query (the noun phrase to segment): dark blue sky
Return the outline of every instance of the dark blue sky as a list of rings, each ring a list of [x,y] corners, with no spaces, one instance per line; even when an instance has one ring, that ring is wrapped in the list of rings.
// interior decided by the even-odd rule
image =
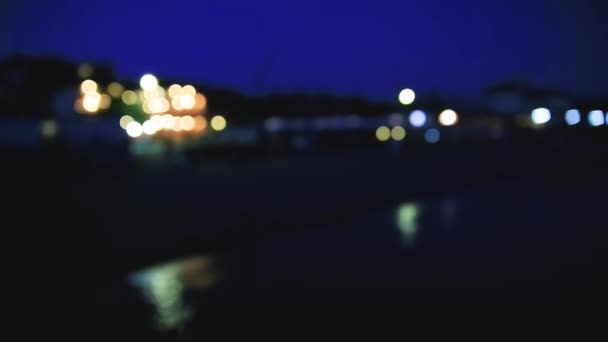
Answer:
[[[434,89],[444,94],[476,96],[485,85],[507,78],[526,78],[537,84],[564,88],[586,95],[608,94],[608,54],[607,5],[601,0],[514,0],[334,1],[330,0],[286,1],[267,0],[243,1],[75,1],[22,0],[0,6],[0,57],[13,52],[63,56],[75,61],[111,62],[121,77],[135,77],[147,72],[190,81],[200,81],[253,93],[276,90],[317,92],[323,91],[344,95],[361,95],[381,99],[393,99],[400,88],[413,87],[423,94]],[[262,85],[256,79],[265,79]]]

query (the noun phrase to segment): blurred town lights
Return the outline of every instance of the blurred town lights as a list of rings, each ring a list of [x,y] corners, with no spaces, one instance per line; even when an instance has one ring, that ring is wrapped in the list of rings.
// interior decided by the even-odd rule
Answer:
[[[181,96],[177,96],[179,97],[174,97],[171,102],[172,107],[176,110],[179,111],[183,110],[184,108],[181,103]]]
[[[389,140],[391,136],[391,131],[388,127],[384,126],[383,126],[376,128],[376,137],[379,141],[384,142]]]
[[[108,85],[107,90],[108,94],[114,98],[120,98],[124,90],[124,88],[120,83],[116,82],[113,82]]]
[[[575,109],[571,109],[566,112],[565,116],[565,120],[568,125],[575,125],[581,122],[581,115],[580,111]]]
[[[85,79],[91,77],[94,71],[92,66],[91,65],[87,63],[82,63],[84,64],[80,64],[77,69],[77,73],[80,78]]]
[[[143,129],[142,125],[138,122],[137,121],[133,121],[129,123],[128,123],[126,127],[126,131],[129,136],[135,138],[140,137],[143,133]]]
[[[439,123],[444,126],[452,126],[456,124],[457,124],[458,120],[459,120],[458,115],[456,112],[450,109],[447,109],[440,113],[439,118]]]
[[[531,118],[533,122],[533,123],[538,125],[548,123],[551,119],[551,114],[549,110],[545,108],[537,108],[532,111]]]
[[[129,115],[123,115],[120,119],[119,121],[121,128],[126,129],[127,125],[131,122],[134,121],[133,117],[132,117]]]
[[[170,114],[166,114],[161,117],[160,125],[162,129],[172,129],[174,124],[175,118]]]
[[[190,109],[194,108],[195,104],[195,100],[193,95],[188,94],[180,97],[180,106],[184,109]]]
[[[163,128],[162,125],[162,116],[160,115],[152,115],[150,119],[151,123],[156,126],[157,130],[159,130]]]
[[[440,133],[437,129],[433,128],[429,128],[425,133],[424,137],[425,141],[431,144],[437,143],[440,139]]]
[[[411,112],[409,116],[409,121],[412,126],[417,127],[421,127],[425,125],[427,121],[427,116],[425,112],[421,110],[416,110],[412,112]]]
[[[173,98],[176,97],[183,95],[183,90],[181,86],[177,84],[172,84],[168,89],[169,96]]]
[[[144,111],[145,111],[150,114],[157,114],[162,113],[165,107],[163,104],[163,99],[159,98],[154,98],[150,100],[149,100],[144,103]]]
[[[207,122],[205,118],[201,116],[196,116],[194,119],[195,126],[194,127],[194,131],[200,132],[204,130],[207,126]]]
[[[147,135],[154,135],[159,129],[156,122],[152,120],[147,120],[143,123],[142,128],[143,132]]]
[[[138,96],[137,95],[134,91],[130,90],[127,90],[122,93],[122,99],[125,104],[130,105],[134,105],[136,104],[138,100]]]
[[[216,131],[221,131],[225,129],[227,125],[226,119],[222,116],[221,115],[217,115],[213,117],[210,122],[211,126],[212,129]]]
[[[203,94],[199,93],[197,93],[195,97],[195,104],[194,109],[198,112],[204,112],[207,106],[207,99]]]
[[[80,88],[82,93],[84,94],[92,92],[96,92],[98,87],[97,83],[94,81],[89,79],[84,81],[83,81]]]
[[[174,117],[173,123],[172,130],[178,132],[184,130],[183,123],[180,117]]]
[[[393,140],[398,141],[402,141],[406,136],[406,130],[401,126],[396,126],[391,129],[391,136]]]
[[[185,85],[182,89],[183,94],[181,95],[189,95],[193,97],[196,95],[196,89],[191,85]]]
[[[100,102],[99,107],[102,109],[106,110],[110,108],[112,101],[110,96],[106,94],[101,94]]]
[[[416,97],[415,93],[412,89],[406,88],[408,89],[403,89],[399,94],[399,100],[401,104],[405,105],[409,105],[413,103]]]
[[[147,75],[142,76],[140,80],[140,85],[142,89],[147,90],[149,91],[154,90],[158,87],[158,82],[157,78],[153,75],[149,74],[145,74]]]
[[[101,96],[99,93],[93,92],[89,92],[84,96],[82,104],[85,111],[86,111],[90,113],[94,113],[98,111],[100,107],[101,101]]]
[[[601,110],[594,110],[588,113],[588,121],[591,126],[595,127],[603,125],[605,123],[605,119],[604,114]]]
[[[189,131],[193,130],[195,126],[195,122],[193,117],[188,115],[185,116],[181,118],[182,126],[184,130]]]

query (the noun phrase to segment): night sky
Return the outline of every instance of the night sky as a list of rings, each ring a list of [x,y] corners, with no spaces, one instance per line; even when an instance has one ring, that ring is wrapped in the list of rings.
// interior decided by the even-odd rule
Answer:
[[[22,0],[0,5],[0,57],[15,53],[62,56],[74,61],[108,62],[114,66],[120,78],[137,77],[147,72],[168,77],[232,88],[253,94],[277,90],[285,91],[327,92],[342,95],[362,95],[376,99],[394,99],[399,88],[411,87],[423,94],[433,91],[448,95],[477,96],[485,85],[509,78],[524,78],[538,85],[564,88],[583,95],[608,95],[608,43],[608,6],[603,0],[498,0],[350,1],[312,0],[295,2],[282,0],[235,1],[70,1]]]

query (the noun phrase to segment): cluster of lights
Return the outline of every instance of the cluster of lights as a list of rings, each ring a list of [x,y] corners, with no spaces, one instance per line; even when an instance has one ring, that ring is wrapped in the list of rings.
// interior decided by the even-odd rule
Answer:
[[[535,108],[531,113],[530,117],[532,121],[535,125],[543,125],[548,123],[552,120],[552,115],[550,110],[546,108]],[[608,123],[608,114],[600,110],[593,110],[588,113],[587,117],[587,121],[590,126],[595,127],[601,126]],[[582,116],[581,112],[577,109],[571,109],[566,111],[564,118],[567,125],[572,126],[580,124],[582,121]]]
[[[157,78],[151,74],[147,74],[141,77],[139,84],[141,88],[138,92],[123,89],[120,95],[123,102],[128,105],[136,105],[140,103],[144,112],[151,116],[141,124],[128,115],[124,115],[120,120],[121,127],[126,130],[128,135],[135,138],[145,135],[151,136],[161,132],[178,132],[200,134],[208,127],[207,119],[202,116],[207,107],[207,98],[202,94],[197,92],[195,88],[191,85],[182,86],[177,84],[172,85],[166,89],[160,86]],[[210,127],[218,132],[226,128],[226,119],[219,115],[212,118],[210,122]]]
[[[92,66],[88,64],[81,64],[77,70],[78,76],[85,79],[80,86],[80,94],[75,103],[76,111],[83,114],[95,114],[110,107],[113,99],[121,99],[123,103],[130,106],[135,105],[141,105],[143,111],[151,116],[143,122],[136,121],[131,115],[124,115],[120,118],[119,123],[129,136],[135,138],[146,135],[151,136],[161,132],[179,132],[195,134],[201,134],[208,126],[215,131],[223,131],[227,126],[227,121],[222,115],[213,116],[209,122],[203,116],[207,108],[207,99],[191,85],[184,85],[174,84],[165,90],[154,75],[148,74],[141,77],[139,84],[141,89],[136,91],[125,89],[119,82],[113,82],[108,85],[105,93],[100,91],[98,84],[90,78],[94,71]],[[48,136],[53,135],[51,125],[44,129]]]
[[[406,136],[406,129],[402,126],[403,118],[400,114],[392,114],[388,117],[388,121],[392,128],[385,126],[381,126],[376,129],[376,137],[379,141],[384,142],[391,140],[398,141],[404,140]],[[443,126],[452,126],[457,125],[460,119],[458,113],[451,109],[446,109],[439,114],[438,119],[439,124]],[[408,117],[409,124],[413,127],[418,128],[424,127],[428,122],[428,117],[427,113],[418,109],[411,112]],[[440,139],[440,133],[438,129],[434,128],[428,128],[424,134],[425,141],[431,144],[437,143]],[[404,102],[409,103],[413,102],[414,97],[413,92],[409,93],[409,89],[405,89],[400,95],[400,101],[405,104]]]
[[[200,115],[194,116],[187,115],[181,116],[177,116],[170,114],[165,114],[161,115],[153,115],[142,123],[137,122],[134,118],[129,115],[123,115],[118,122],[130,137],[135,138],[145,135],[152,136],[160,132],[178,132],[198,134],[202,133],[208,126],[206,118]],[[211,128],[216,131],[220,131],[226,128],[226,119],[220,115],[212,117],[210,124]]]
[[[82,82],[80,86],[80,96],[76,100],[74,107],[77,112],[83,114],[90,114],[92,115],[97,113],[101,110],[107,110],[111,104],[111,97],[107,94],[99,92],[97,83],[93,80],[87,79]]]
[[[391,138],[395,141],[401,141],[405,139],[406,135],[406,131],[404,127],[400,126],[395,126],[391,128],[385,126],[381,126],[376,129],[376,137],[380,142],[385,142],[391,139]]]
[[[182,86],[177,84],[172,84],[169,88],[165,89],[159,85],[158,79],[153,74],[146,74],[140,80],[140,84],[141,90],[137,93],[131,90],[122,91],[121,97],[124,103],[128,105],[136,105],[141,101],[142,108],[144,112],[151,115],[162,114],[170,112],[185,115],[199,115],[204,113],[207,107],[207,98],[202,94],[197,92],[195,88],[191,85]]]

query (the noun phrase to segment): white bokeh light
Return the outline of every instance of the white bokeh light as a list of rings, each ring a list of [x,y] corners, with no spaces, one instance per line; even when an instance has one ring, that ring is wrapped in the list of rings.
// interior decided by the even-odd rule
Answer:
[[[149,74],[145,74],[140,80],[140,84],[141,88],[148,91],[152,91],[156,89],[158,86],[158,82],[157,78],[153,75]]]
[[[458,115],[456,112],[450,109],[445,109],[439,116],[439,121],[441,125],[446,126],[451,126],[455,125],[458,121],[459,120]]]
[[[143,131],[143,127],[140,123],[136,121],[131,121],[133,122],[128,123],[126,127],[126,131],[129,136],[135,138],[136,138],[142,135]]]
[[[594,127],[600,126],[604,124],[605,123],[605,119],[604,114],[602,111],[598,110],[594,110],[590,112],[589,111],[588,120],[589,124]]]
[[[537,108],[532,111],[531,116],[533,123],[538,124],[544,124],[550,121],[551,119],[551,114],[549,110],[545,108]]]
[[[416,97],[415,93],[412,89],[406,88],[408,89],[403,89],[399,94],[399,100],[401,104],[405,105],[409,105],[413,103]]]

